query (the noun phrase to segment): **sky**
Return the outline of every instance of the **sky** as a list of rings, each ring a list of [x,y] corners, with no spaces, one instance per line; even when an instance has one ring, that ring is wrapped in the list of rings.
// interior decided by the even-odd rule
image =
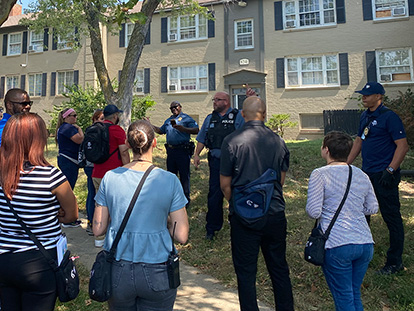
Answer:
[[[34,0],[17,0],[17,4],[18,4],[22,5],[23,9],[23,10],[28,8],[29,3],[30,3]]]

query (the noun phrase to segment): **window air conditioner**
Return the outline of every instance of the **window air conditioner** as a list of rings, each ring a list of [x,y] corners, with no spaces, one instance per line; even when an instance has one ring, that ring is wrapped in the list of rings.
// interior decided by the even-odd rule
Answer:
[[[169,35],[169,41],[177,41],[177,34],[175,33],[173,33]]]
[[[175,84],[171,84],[170,86],[169,84],[169,91],[176,91],[177,88]]]
[[[380,77],[381,82],[385,82],[392,81],[392,74],[388,73],[389,74],[381,74]]]
[[[138,93],[142,93],[143,91],[143,87],[136,87],[136,92]]]
[[[286,21],[286,28],[295,28],[296,26],[296,20],[288,20],[290,21]]]
[[[36,50],[34,45],[29,45],[28,50],[28,52],[35,52]]]
[[[395,7],[393,8],[392,9],[392,16],[402,16],[406,15],[406,8],[404,7]]]

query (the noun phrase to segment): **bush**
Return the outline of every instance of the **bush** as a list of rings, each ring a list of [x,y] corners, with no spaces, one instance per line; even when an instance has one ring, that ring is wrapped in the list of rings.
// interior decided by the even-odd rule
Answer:
[[[396,98],[392,99],[388,97],[384,98],[384,104],[391,109],[397,113],[400,117],[403,123],[406,132],[408,143],[410,147],[414,147],[414,94],[409,87],[404,93],[399,90],[399,94]]]
[[[273,114],[271,118],[266,122],[266,126],[273,130],[274,131],[280,136],[283,138],[285,128],[291,128],[297,126],[297,122],[288,121],[289,117],[290,119],[290,114]]]
[[[88,86],[84,89],[75,85],[68,88],[69,92],[62,95],[69,99],[69,101],[65,101],[58,105],[54,105],[52,110],[46,110],[45,112],[49,114],[52,118],[49,124],[49,131],[51,134],[55,134],[59,112],[66,108],[73,108],[77,114],[77,124],[84,130],[91,125],[91,119],[93,114],[96,109],[103,109],[106,105],[105,99],[102,91],[94,89],[93,87]],[[131,117],[132,115],[132,121],[144,118],[149,109],[157,103],[151,99],[151,95],[148,95],[144,97],[133,96]]]

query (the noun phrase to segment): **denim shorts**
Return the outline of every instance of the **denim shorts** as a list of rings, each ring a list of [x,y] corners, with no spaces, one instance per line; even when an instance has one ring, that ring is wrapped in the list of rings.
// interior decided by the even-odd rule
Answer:
[[[113,263],[112,268],[112,287],[113,293],[109,301],[110,310],[147,310],[162,311],[173,310],[173,306],[175,301],[177,290],[169,288],[168,276],[167,271],[167,266],[163,264],[133,263],[129,261],[120,260]]]

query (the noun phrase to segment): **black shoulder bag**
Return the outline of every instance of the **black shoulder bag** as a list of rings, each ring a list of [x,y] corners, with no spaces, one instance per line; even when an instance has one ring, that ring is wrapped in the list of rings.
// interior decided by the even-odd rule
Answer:
[[[9,207],[12,212],[15,216],[17,221],[25,231],[29,237],[35,244],[46,259],[51,267],[55,273],[58,297],[61,302],[66,302],[70,301],[74,299],[78,296],[79,292],[79,277],[73,259],[70,255],[70,251],[67,249],[59,266],[57,265],[56,260],[51,257],[44,247],[22,220],[16,212],[12,206],[9,198],[5,195],[6,200]]]
[[[112,263],[115,258],[116,249],[131,214],[136,201],[146,179],[155,166],[151,165],[145,172],[135,191],[125,215],[116,236],[109,252],[105,250],[100,251],[97,255],[90,274],[89,289],[89,294],[90,298],[99,302],[104,302],[108,300],[113,292],[111,288],[112,282],[111,277]]]
[[[304,255],[304,259],[309,262],[317,266],[321,266],[324,262],[325,252],[325,244],[329,236],[331,230],[345,202],[349,192],[352,176],[352,169],[350,165],[348,165],[349,169],[349,174],[347,186],[344,196],[340,204],[325,233],[324,234],[322,230],[317,224],[317,220],[315,221],[315,225],[307,242],[305,248]]]

